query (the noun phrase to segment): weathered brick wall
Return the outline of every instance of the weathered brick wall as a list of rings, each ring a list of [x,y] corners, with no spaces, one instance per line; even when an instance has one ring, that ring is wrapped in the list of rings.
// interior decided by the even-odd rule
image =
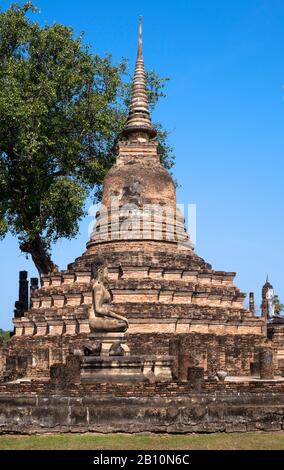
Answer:
[[[118,383],[112,382],[96,383],[79,383],[78,378],[72,383],[68,381],[68,387],[58,387],[54,380],[36,380],[26,381],[19,383],[12,382],[0,383],[0,397],[7,396],[11,397],[32,396],[53,396],[55,388],[57,396],[66,396],[76,398],[85,398],[89,396],[100,398],[128,397],[149,398],[153,398],[162,396],[167,397],[179,397],[196,396],[196,392],[189,381],[154,382],[150,381],[138,382],[128,382]],[[211,379],[205,379],[200,390],[200,394],[206,396],[208,393],[215,397],[225,396],[238,396],[238,394],[249,394],[252,400],[260,395],[265,396],[270,393],[272,398],[271,404],[277,404],[277,400],[284,394],[284,381],[274,381],[276,380],[261,381],[260,379],[252,381],[227,381],[223,382]]]
[[[221,335],[198,333],[183,334],[147,333],[127,334],[127,340],[132,354],[137,355],[171,355],[175,356],[174,365],[174,373],[177,378],[181,368],[185,369],[185,377],[187,367],[203,367],[208,375],[218,370],[224,370],[231,375],[250,375],[250,363],[258,360],[257,356],[259,348],[263,342],[263,338],[257,335]],[[31,377],[49,377],[49,369],[54,364],[65,363],[71,345],[76,348],[81,348],[88,339],[87,335],[82,334],[74,336],[31,336],[14,338],[9,342],[8,351],[6,378],[13,379],[27,375]],[[4,366],[5,360],[2,355],[2,371]]]
[[[5,361],[5,373],[6,380],[10,380],[26,376],[31,377],[49,377],[50,373],[50,367],[54,364],[65,363],[66,358],[69,354],[69,349],[71,345],[79,346],[86,341],[86,335],[79,335],[75,336],[44,336],[40,337],[32,336],[28,336],[20,338],[13,337],[8,344],[7,351],[7,356]]]
[[[170,433],[205,432],[279,431],[284,429],[284,383],[268,382],[244,384],[229,383],[223,384],[207,381],[201,391],[197,393],[192,391],[189,384],[173,382],[169,384],[155,383],[134,384],[127,386],[123,384],[98,384],[87,387],[82,385],[71,388],[68,393],[53,393],[41,382],[22,385],[20,391],[15,384],[0,385],[0,432],[21,433],[72,432],[162,432]]]
[[[275,371],[280,375],[284,375],[284,324],[279,323],[273,324],[267,324],[267,336],[271,342],[273,347],[278,351],[275,355]]]
[[[214,373],[218,370],[224,370],[230,375],[250,375],[250,362],[254,361],[259,347],[263,341],[259,336],[251,335],[218,335],[208,334],[204,335],[198,334],[182,335],[178,338],[179,346],[179,356],[182,357],[185,353],[189,358],[189,366],[199,366],[204,367],[208,374]],[[172,342],[177,341],[173,338]]]
[[[129,347],[132,354],[137,355],[143,355],[147,354],[152,355],[152,354],[163,355],[169,355],[169,341],[172,334],[142,334],[136,333],[134,334],[127,334],[127,343]]]
[[[259,348],[263,344],[263,339],[257,335],[223,335],[191,333],[187,334],[172,335],[170,334],[142,334],[128,335],[128,343],[133,354],[145,354],[145,350],[148,354],[175,355],[174,370],[176,377],[178,374],[179,363],[178,356],[184,359],[184,367],[202,366],[208,374],[212,373],[217,370],[224,370],[231,375],[250,375],[250,362],[256,361]]]

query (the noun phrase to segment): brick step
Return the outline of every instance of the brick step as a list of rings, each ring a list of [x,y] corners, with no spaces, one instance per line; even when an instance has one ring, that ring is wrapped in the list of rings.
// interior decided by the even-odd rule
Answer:
[[[121,281],[116,285],[110,285],[110,289],[113,297],[113,302],[157,302],[179,304],[209,305],[213,306],[236,307],[242,308],[246,295],[240,292],[236,289],[213,289],[190,285],[186,286],[175,286],[174,283],[162,285],[162,283],[157,284],[149,283],[140,284],[135,282],[130,283]],[[52,309],[84,307],[92,305],[92,291],[78,292],[74,292],[70,290],[68,293],[59,293],[39,292],[37,296],[32,297],[32,310],[42,309],[46,310]]]

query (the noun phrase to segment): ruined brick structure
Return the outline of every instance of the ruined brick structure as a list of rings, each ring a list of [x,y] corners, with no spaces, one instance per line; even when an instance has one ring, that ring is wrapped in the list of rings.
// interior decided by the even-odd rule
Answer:
[[[63,271],[42,277],[40,289],[32,288],[31,307],[24,314],[14,319],[15,333],[8,345],[2,347],[0,353],[1,376],[4,381],[0,387],[0,394],[14,390],[15,395],[26,387],[36,395],[54,393],[54,380],[48,381],[51,367],[56,364],[62,365],[62,377],[70,377],[70,369],[63,369],[71,348],[81,348],[89,333],[88,312],[92,302],[91,280],[92,265],[105,264],[108,269],[108,288],[111,293],[113,310],[129,319],[127,341],[132,354],[169,355],[173,357],[173,382],[162,386],[168,401],[173,396],[188,394],[185,384],[189,378],[198,376],[199,393],[203,376],[207,399],[210,395],[210,380],[218,370],[223,370],[230,376],[251,377],[251,364],[258,364],[264,358],[263,370],[268,367],[268,380],[278,371],[277,348],[266,335],[266,319],[254,316],[253,296],[250,300],[250,310],[243,306],[245,295],[234,284],[235,273],[215,270],[195,253],[185,229],[183,216],[176,209],[176,194],[174,182],[160,161],[148,107],[141,37],[140,37],[129,117],[118,145],[117,161],[105,178],[101,210],[97,214],[96,225],[85,252]],[[159,391],[159,385],[144,385],[133,390],[144,402],[150,396],[155,397]],[[22,377],[34,380],[27,385],[8,386],[7,382]],[[92,389],[86,386],[78,388],[73,384],[75,394],[92,394]],[[102,400],[106,393],[106,385],[96,385],[96,393]],[[169,430],[195,430],[194,426],[181,426],[170,425]],[[226,381],[224,392],[234,401],[234,384],[230,390]],[[149,426],[147,430],[163,430],[163,424]],[[219,430],[230,429],[230,424],[214,427]],[[120,425],[110,425],[104,429],[121,429]],[[70,422],[65,421],[61,428],[69,429]],[[261,394],[265,388],[263,383],[257,391]],[[243,402],[249,407],[253,398]],[[137,424],[135,430],[147,429]],[[74,382],[78,373],[74,368]],[[272,356],[262,351],[272,351]],[[275,362],[270,364],[268,356]],[[99,424],[95,429],[103,430]],[[34,401],[27,405],[34,407]],[[159,408],[167,408],[165,403]]]

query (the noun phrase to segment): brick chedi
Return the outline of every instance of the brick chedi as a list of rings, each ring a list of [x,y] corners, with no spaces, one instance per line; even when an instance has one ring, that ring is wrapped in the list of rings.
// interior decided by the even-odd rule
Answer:
[[[215,271],[211,266],[196,254],[184,226],[183,216],[176,208],[176,195],[175,186],[171,176],[161,164],[148,106],[142,46],[142,27],[140,23],[138,56],[135,70],[129,116],[118,145],[117,160],[105,178],[101,208],[97,215],[95,227],[85,252],[63,271],[42,277],[41,287],[32,293],[31,308],[20,317],[14,319],[15,334],[2,354],[6,361],[1,374],[8,379],[22,377],[48,377],[50,368],[53,364],[64,363],[71,348],[75,348],[81,344],[89,333],[88,312],[92,302],[91,282],[92,264],[104,264],[108,270],[108,288],[111,292],[113,310],[130,320],[127,335],[130,348],[133,354],[147,353],[174,356],[174,377],[183,376],[188,367],[204,367],[206,377],[220,368],[232,375],[250,375],[250,362],[255,361],[260,348],[267,340],[263,333],[263,319],[253,316],[253,311],[245,308],[243,304],[245,296],[234,284],[235,272]]]

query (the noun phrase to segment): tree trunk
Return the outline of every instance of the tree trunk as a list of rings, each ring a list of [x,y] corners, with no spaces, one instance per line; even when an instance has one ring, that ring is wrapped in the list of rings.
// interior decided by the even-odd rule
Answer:
[[[54,272],[58,271],[58,267],[54,264],[42,240],[39,236],[29,242],[23,242],[20,246],[21,251],[25,253],[29,253],[31,256],[35,265],[39,272],[40,276],[48,274]]]

